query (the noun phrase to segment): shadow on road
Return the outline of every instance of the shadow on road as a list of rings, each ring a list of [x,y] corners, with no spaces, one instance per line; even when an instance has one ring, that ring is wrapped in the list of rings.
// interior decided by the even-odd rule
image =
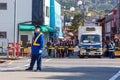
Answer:
[[[59,75],[60,76],[57,75],[46,78],[47,79],[53,79],[68,80],[108,80],[110,78],[120,70],[120,68],[116,68],[106,67],[74,67],[70,68],[46,68],[45,67],[44,72],[52,72],[53,74],[53,72],[57,73],[55,72],[63,74],[66,73],[70,73],[70,75],[61,75],[63,76]]]
[[[109,78],[110,78],[120,70],[120,68],[108,67],[79,67],[63,68],[59,68],[47,67],[49,68],[44,68],[41,72],[37,72],[39,74],[43,74],[43,73],[47,75],[49,74],[52,76],[42,77],[41,75],[34,77],[30,76],[29,78],[32,79],[30,78],[35,79],[39,79],[43,80],[45,79],[49,79],[54,80],[52,79],[67,80],[109,80]],[[21,70],[6,70],[4,71],[2,72],[29,72],[29,71]],[[36,71],[30,71],[31,72],[29,73],[34,72]]]

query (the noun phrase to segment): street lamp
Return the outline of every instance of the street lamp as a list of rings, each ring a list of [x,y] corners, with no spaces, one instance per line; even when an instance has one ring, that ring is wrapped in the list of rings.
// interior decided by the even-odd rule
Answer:
[[[91,22],[91,17],[92,15],[89,11],[86,15],[87,17],[87,21]]]
[[[79,0],[77,3],[77,4],[79,7],[79,9],[82,5],[83,7],[83,25],[84,27],[85,17],[85,1],[83,0],[84,1]]]
[[[70,19],[73,20],[74,15],[73,11],[74,13],[75,9],[74,7],[71,7],[70,10],[72,13],[72,15]]]
[[[65,9],[66,11],[66,6],[62,7],[64,8],[63,11],[63,37],[65,37],[65,28],[66,18]]]
[[[84,3],[80,0],[79,0],[77,3],[78,6],[80,6]]]
[[[70,11],[74,12],[76,10],[74,9],[76,8],[72,7],[71,6]]]
[[[65,20],[66,14],[65,13],[66,7],[64,5],[64,17],[63,15],[64,19],[64,27],[65,29],[65,24],[66,18]]]

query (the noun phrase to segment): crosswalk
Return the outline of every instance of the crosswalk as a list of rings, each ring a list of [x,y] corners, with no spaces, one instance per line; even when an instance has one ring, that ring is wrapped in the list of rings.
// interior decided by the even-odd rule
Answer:
[[[101,72],[102,73],[105,69],[107,72],[107,69],[109,73],[110,71],[112,75],[109,76],[110,79],[107,80],[117,80],[118,77],[120,77],[120,70],[119,72],[120,63],[119,61],[120,59],[65,59],[67,58],[62,59],[58,59],[48,58],[49,59],[45,58],[47,59],[43,59],[43,67],[47,74],[47,70],[49,74],[49,71],[53,72],[52,71],[53,69],[57,71],[54,72],[58,73],[56,72],[60,70],[57,69],[61,69],[61,72],[64,71],[68,72],[72,70],[70,69],[74,69],[72,71],[73,73],[75,69],[75,72],[78,67],[78,73],[81,73],[81,69],[84,73],[85,70],[87,74],[90,71],[93,73],[95,72],[93,71],[99,72],[97,73]],[[26,59],[24,60],[19,60],[15,61],[14,59],[14,61],[12,60],[7,62],[3,64],[0,64],[0,72],[17,72],[19,73],[21,71],[25,72],[25,69],[29,67],[30,59]],[[102,72],[99,70],[100,68],[102,71]],[[48,68],[52,68],[52,70],[50,69]],[[82,69],[83,67],[84,69],[84,70]],[[35,67],[36,69],[36,64]],[[92,69],[94,70],[90,70],[91,69]],[[87,71],[88,69],[89,71]],[[68,70],[69,69],[71,70]],[[117,70],[114,70],[115,69]],[[98,70],[100,71],[97,71]],[[115,72],[112,72],[113,71]]]
[[[30,59],[26,59],[28,60],[22,61],[24,60],[20,61],[17,62],[12,60],[8,61],[5,65],[2,65],[7,67],[4,67],[0,66],[0,72],[2,72],[12,70],[21,70],[19,69],[23,70],[27,67],[29,67],[30,63],[29,65]],[[48,62],[53,59],[44,59],[43,62]],[[20,65],[19,63],[23,63],[25,65]],[[18,65],[15,65],[16,64]]]
[[[120,71],[117,72],[119,73],[117,73],[112,77],[108,80],[116,80],[120,75]]]

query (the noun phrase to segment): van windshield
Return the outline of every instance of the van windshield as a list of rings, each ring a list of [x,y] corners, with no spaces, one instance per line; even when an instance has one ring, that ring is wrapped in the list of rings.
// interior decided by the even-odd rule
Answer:
[[[100,43],[100,35],[82,35],[81,38],[81,42],[84,43]]]

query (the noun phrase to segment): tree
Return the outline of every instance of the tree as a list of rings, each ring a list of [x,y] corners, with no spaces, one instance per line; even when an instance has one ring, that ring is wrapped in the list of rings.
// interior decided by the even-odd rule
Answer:
[[[74,19],[72,21],[72,26],[70,28],[71,32],[76,33],[78,29],[78,27],[83,25],[83,14],[80,12],[76,12],[74,15]]]

